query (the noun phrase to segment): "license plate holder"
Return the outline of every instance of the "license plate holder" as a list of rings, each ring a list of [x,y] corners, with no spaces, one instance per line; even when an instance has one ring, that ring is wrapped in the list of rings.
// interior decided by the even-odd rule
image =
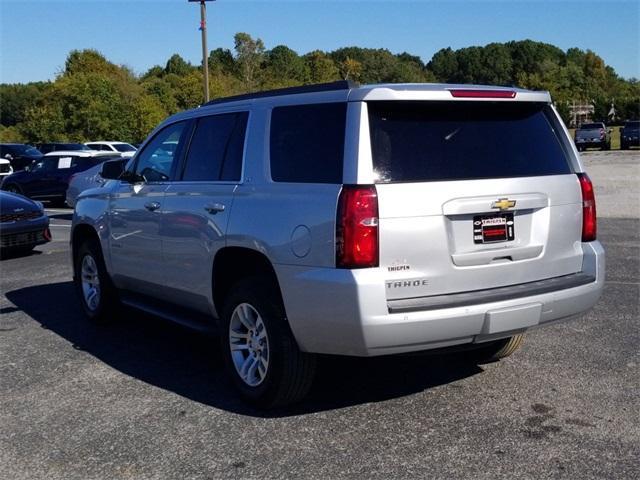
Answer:
[[[504,242],[515,240],[514,223],[514,217],[513,213],[498,213],[490,215],[482,215],[474,216],[473,221],[473,236],[475,244],[482,244]]]

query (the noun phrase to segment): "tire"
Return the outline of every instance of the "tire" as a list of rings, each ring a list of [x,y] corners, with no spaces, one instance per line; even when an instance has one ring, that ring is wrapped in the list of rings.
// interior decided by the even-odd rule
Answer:
[[[316,355],[305,353],[300,351],[287,322],[279,292],[271,279],[264,277],[250,277],[239,282],[232,288],[223,308],[221,343],[227,373],[245,400],[258,407],[267,409],[289,405],[299,401],[307,394],[312,384],[316,368]],[[232,351],[232,343],[236,348]]]
[[[14,184],[9,184],[2,189],[4,190],[13,193],[19,194],[22,195],[22,190],[18,185]]]
[[[105,323],[113,319],[119,305],[117,292],[107,272],[99,243],[94,239],[89,239],[84,241],[76,252],[74,260],[74,282],[81,305],[88,319],[96,323]]]
[[[494,362],[507,357],[511,355],[520,348],[524,340],[524,333],[511,337],[492,342],[470,351],[469,354],[473,360],[479,363],[487,363]]]

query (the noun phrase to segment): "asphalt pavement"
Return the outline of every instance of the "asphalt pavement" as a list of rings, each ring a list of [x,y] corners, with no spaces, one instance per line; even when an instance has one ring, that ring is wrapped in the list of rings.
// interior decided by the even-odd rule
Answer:
[[[0,479],[231,478],[492,478],[640,478],[640,351],[639,347],[640,221],[636,218],[600,218],[598,234],[606,249],[608,269],[604,295],[594,310],[579,319],[530,332],[522,349],[506,361],[477,366],[458,355],[413,355],[367,359],[322,357],[318,376],[308,400],[292,408],[266,413],[254,410],[241,403],[224,375],[216,340],[129,310],[111,326],[97,327],[85,322],[72,285],[68,241],[71,210],[49,210],[54,240],[27,257],[0,260]]]

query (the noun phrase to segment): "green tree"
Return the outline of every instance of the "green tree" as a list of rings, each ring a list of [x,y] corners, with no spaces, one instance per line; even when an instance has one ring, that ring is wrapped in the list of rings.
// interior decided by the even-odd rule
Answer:
[[[165,74],[172,74],[180,76],[185,76],[191,73],[195,68],[190,63],[186,61],[178,54],[173,54],[169,59],[166,64],[165,69]]]
[[[341,78],[338,68],[333,60],[323,52],[318,50],[316,50],[306,54],[303,58],[309,70],[309,79],[311,83],[323,83],[335,81]]]
[[[259,72],[264,60],[265,47],[261,39],[253,39],[248,33],[236,33],[234,39],[236,58],[236,62],[238,66],[240,77],[247,91],[254,91],[259,82]]]

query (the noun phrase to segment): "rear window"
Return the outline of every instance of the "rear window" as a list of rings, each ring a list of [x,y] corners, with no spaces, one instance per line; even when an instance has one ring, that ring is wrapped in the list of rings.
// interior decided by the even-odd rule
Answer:
[[[135,152],[136,148],[131,145],[124,143],[120,144],[113,144],[113,147],[119,152]]]
[[[554,175],[571,173],[567,154],[559,138],[561,128],[548,105],[535,103],[477,102],[368,102],[373,163],[378,183],[436,181]]]
[[[585,124],[581,125],[580,129],[586,130],[590,130],[603,128],[603,125],[599,123],[592,123],[590,124]]]
[[[270,153],[271,179],[278,182],[315,183],[342,183],[346,112],[346,102],[338,103],[316,104],[296,106],[277,107],[272,110],[270,133]]]

